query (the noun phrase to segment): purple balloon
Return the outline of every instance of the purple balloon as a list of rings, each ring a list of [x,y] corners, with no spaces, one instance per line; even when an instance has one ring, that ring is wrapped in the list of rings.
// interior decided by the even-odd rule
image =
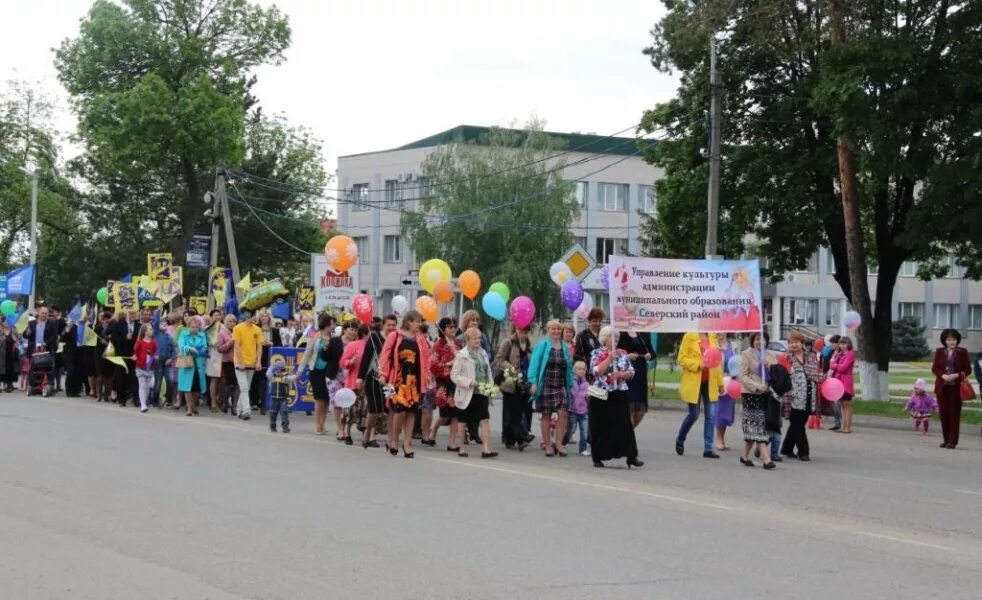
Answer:
[[[511,318],[515,325],[520,328],[526,327],[532,323],[535,313],[535,305],[531,298],[524,296],[519,296],[512,301],[509,309]]]
[[[609,290],[609,269],[608,265],[604,265],[601,269],[600,274],[600,282],[604,290]]]
[[[579,282],[573,279],[565,281],[561,287],[561,298],[565,306],[570,310],[576,310],[581,304],[583,300],[584,294],[583,288]]]

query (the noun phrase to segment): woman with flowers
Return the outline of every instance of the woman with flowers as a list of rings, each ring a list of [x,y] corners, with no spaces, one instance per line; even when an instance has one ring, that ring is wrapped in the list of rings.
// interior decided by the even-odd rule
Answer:
[[[597,394],[590,393],[589,412],[591,451],[594,467],[604,467],[603,460],[625,457],[628,467],[640,468],[644,463],[638,459],[638,452],[628,393],[628,381],[632,380],[635,374],[631,361],[626,351],[618,348],[617,330],[608,326],[601,328],[598,338],[601,346],[593,350],[589,369],[595,378],[592,389],[597,389]],[[597,396],[602,395],[599,390],[606,392],[606,398]]]
[[[489,398],[497,391],[491,379],[491,370],[487,354],[481,346],[481,332],[475,326],[464,332],[465,347],[456,353],[451,371],[451,380],[455,386],[454,401],[457,417],[457,431],[463,441],[458,451],[458,456],[467,458],[467,439],[464,435],[467,427],[473,424],[478,425],[481,438],[482,450],[481,458],[495,458],[499,453],[491,451],[489,441]]]
[[[529,337],[530,327],[519,328],[515,326],[511,336],[501,343],[493,364],[494,374],[502,393],[502,440],[506,448],[522,451],[528,446],[528,431],[522,422],[529,402],[528,381],[527,376],[532,349]]]
[[[436,445],[436,437],[440,427],[444,425],[449,425],[450,429],[447,451],[459,451],[456,441],[458,420],[454,403],[455,386],[451,378],[451,370],[456,355],[462,347],[458,342],[456,337],[457,325],[454,317],[443,317],[438,324],[440,338],[432,345],[431,368],[435,383],[435,402],[439,412],[439,419],[435,420],[430,431],[423,431],[422,443],[431,447]]]

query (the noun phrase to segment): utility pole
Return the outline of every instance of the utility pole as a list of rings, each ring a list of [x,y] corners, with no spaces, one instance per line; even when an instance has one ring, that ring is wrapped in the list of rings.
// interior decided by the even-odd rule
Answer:
[[[36,282],[38,274],[37,264],[37,221],[38,189],[38,177],[37,168],[21,167],[22,171],[31,177],[31,213],[30,236],[30,264],[34,266],[27,310],[34,310]]]
[[[223,218],[231,266],[233,274],[233,287],[238,284],[241,279],[233,230],[230,215],[225,182],[225,174],[223,169],[218,172],[216,183],[216,205],[220,211]]]
[[[210,251],[208,277],[208,307],[209,311],[215,308],[215,300],[211,290],[212,280],[215,269],[218,265],[219,244],[221,217],[221,203],[217,202],[213,194],[210,191],[206,196],[205,201],[213,206],[211,209],[212,213],[210,218],[212,226],[211,233]],[[216,176],[216,190],[222,177],[220,170]]]
[[[716,42],[713,34],[710,34],[709,44],[710,52],[710,90],[711,94],[710,117],[709,172],[707,214],[707,228],[705,253],[708,260],[717,256],[717,247],[719,212],[719,200],[721,168],[720,140],[721,134],[722,95],[718,77],[717,64]]]

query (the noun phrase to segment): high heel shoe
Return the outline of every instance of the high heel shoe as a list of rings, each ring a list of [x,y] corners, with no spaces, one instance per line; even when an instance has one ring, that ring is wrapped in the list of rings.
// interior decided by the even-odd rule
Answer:
[[[636,468],[640,468],[644,466],[644,462],[639,460],[635,457],[636,458],[628,458],[626,462],[629,470],[633,467]]]
[[[405,448],[403,449],[404,457],[407,459],[413,459],[415,454],[414,455],[414,451],[408,451],[407,452]]]
[[[606,466],[599,460],[594,460],[592,465],[596,468],[603,468]]]
[[[567,457],[568,455],[567,451],[565,450],[563,446],[557,444],[553,444],[554,450],[556,454],[557,455],[561,457]]]
[[[353,445],[353,440],[351,436],[348,436],[344,438],[344,443],[349,446]]]
[[[388,449],[390,454],[395,457],[398,453],[398,449],[390,446]]]
[[[754,462],[748,459],[745,459],[742,457],[739,458],[741,464],[747,467],[753,467],[755,466]]]

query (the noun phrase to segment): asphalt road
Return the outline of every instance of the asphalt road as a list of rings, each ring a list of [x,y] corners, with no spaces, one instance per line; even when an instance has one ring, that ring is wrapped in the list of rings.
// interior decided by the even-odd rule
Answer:
[[[188,418],[175,411],[140,412],[80,399],[43,399],[3,393],[0,402],[0,599],[89,599],[374,598],[411,599],[778,598],[979,598],[982,590],[982,443],[975,428],[966,431],[958,451],[939,450],[939,439],[903,431],[862,430],[850,436],[823,431],[812,434],[813,463],[784,463],[772,472],[741,467],[733,450],[718,461],[701,458],[697,436],[690,437],[686,457],[674,455],[673,440],[680,412],[652,413],[638,431],[644,469],[594,468],[586,457],[546,458],[539,452],[504,452],[497,460],[459,459],[443,450],[417,447],[414,461],[312,435],[311,417],[293,414],[293,434],[270,434],[263,419],[241,422],[226,416]]]

